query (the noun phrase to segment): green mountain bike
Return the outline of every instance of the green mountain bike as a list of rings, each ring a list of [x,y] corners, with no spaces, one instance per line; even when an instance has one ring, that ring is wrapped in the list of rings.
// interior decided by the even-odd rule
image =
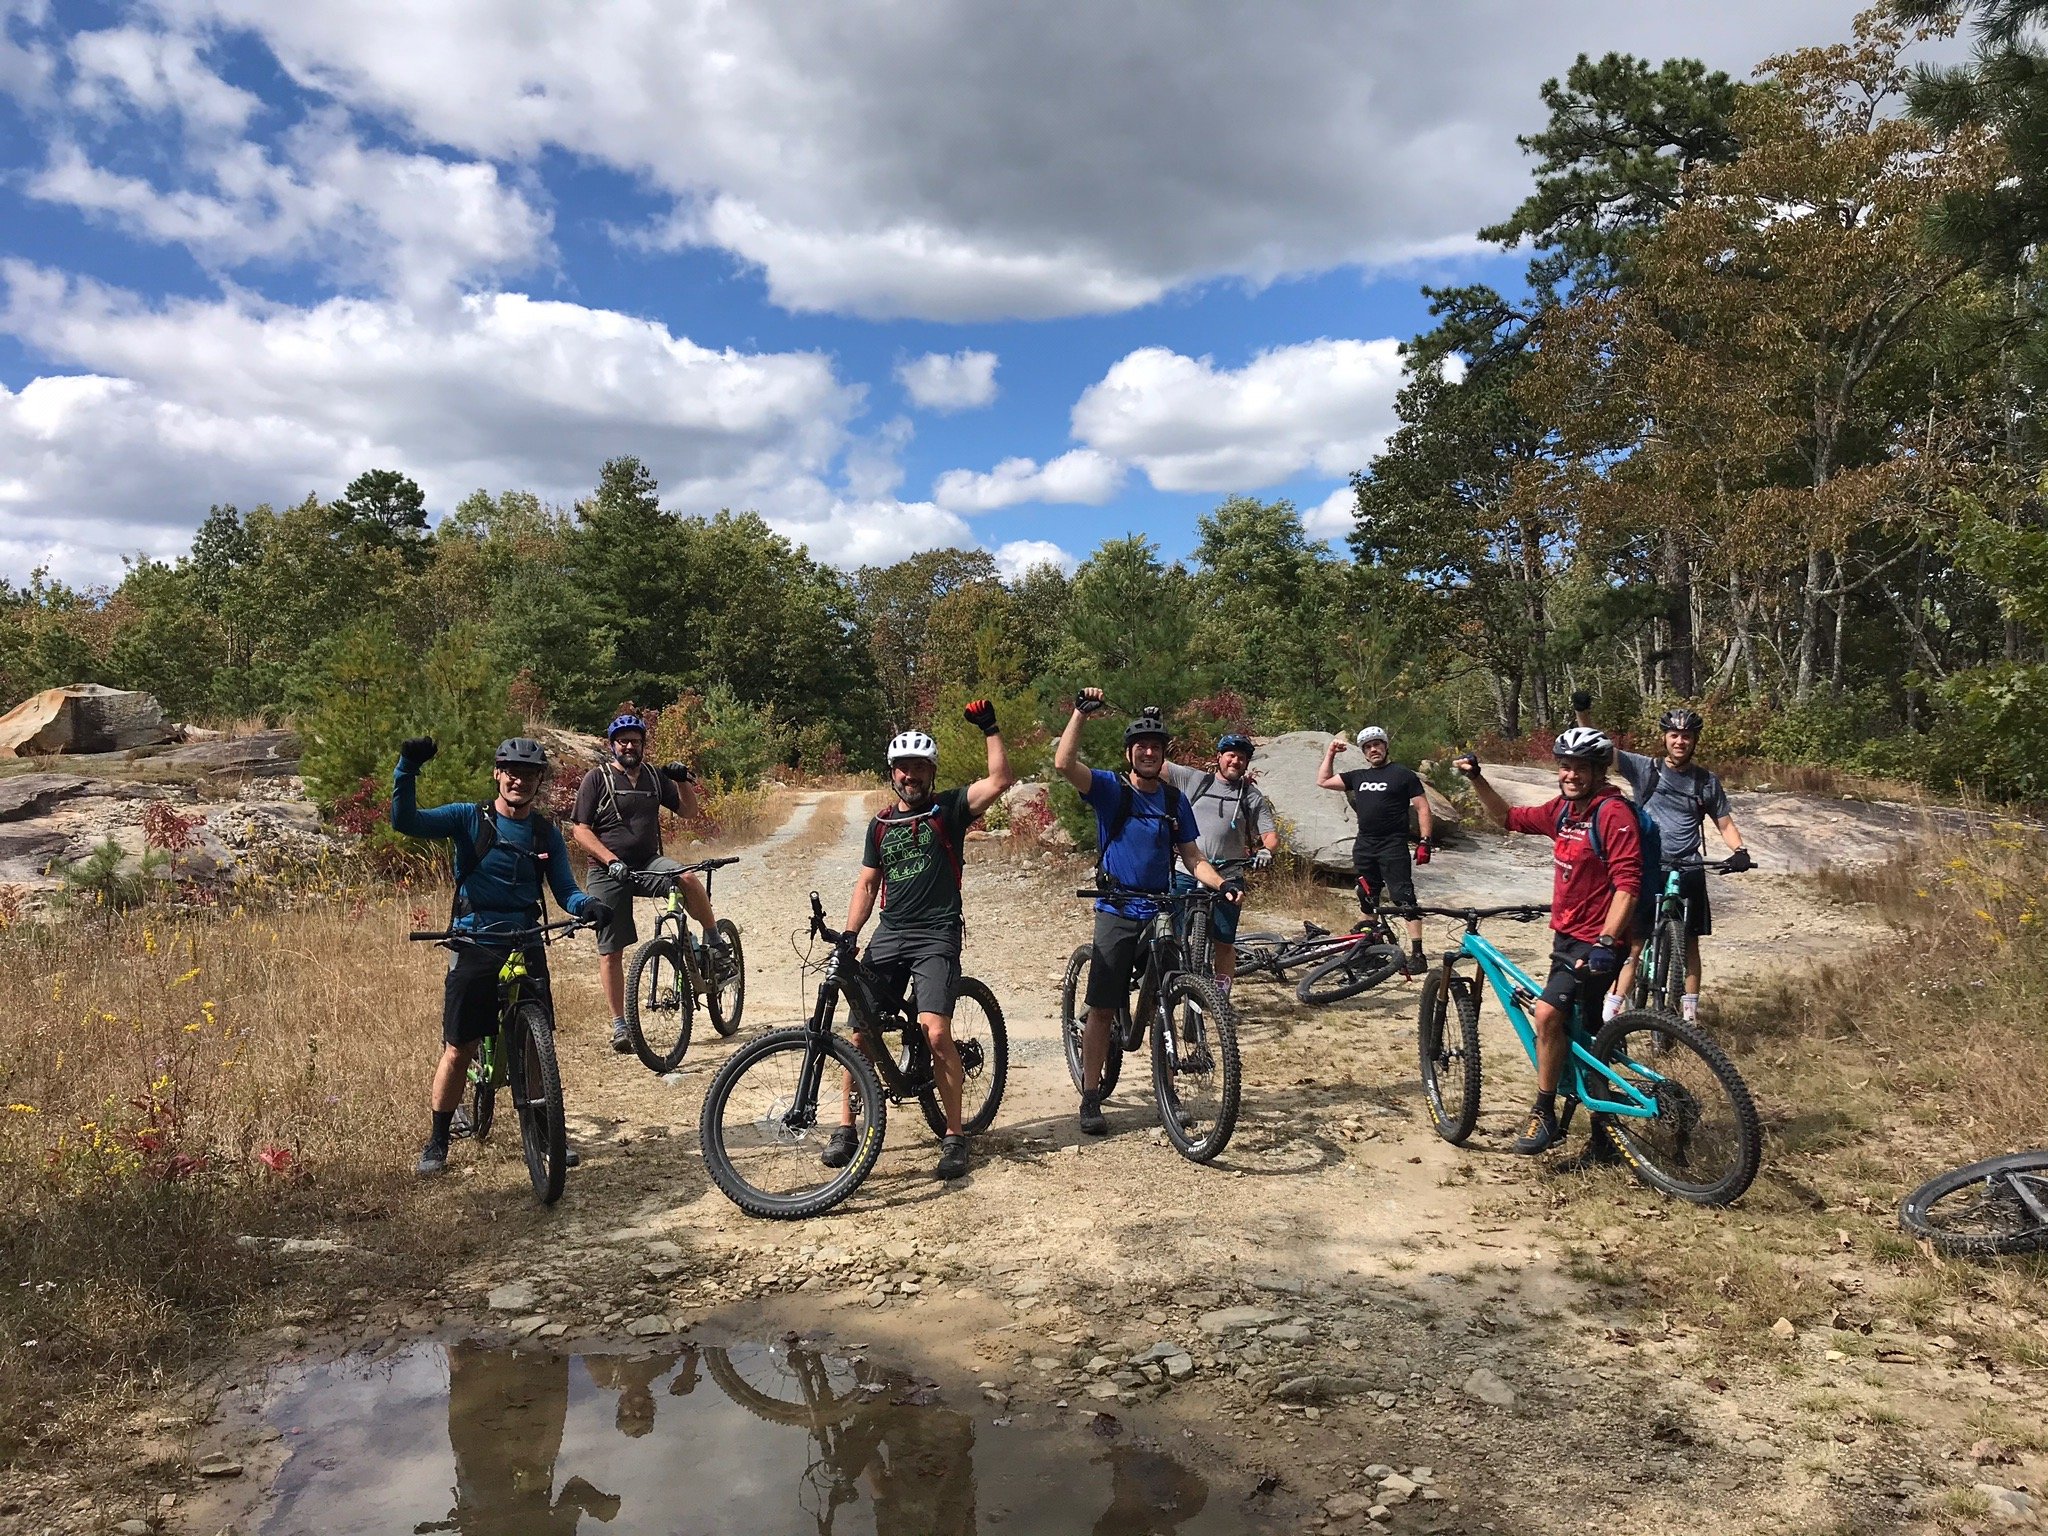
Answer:
[[[714,928],[724,944],[722,954],[691,928],[681,894],[681,878],[701,872],[708,897],[714,870],[739,862],[735,857],[709,859],[680,869],[638,872],[631,880],[646,895],[666,898],[650,938],[633,950],[625,981],[625,1016],[633,1049],[643,1065],[659,1075],[675,1070],[688,1049],[697,1001],[701,998],[714,1029],[723,1037],[738,1030],[745,999],[745,966],[739,929],[728,919],[719,919]]]
[[[496,1031],[479,1042],[469,1069],[469,1133],[480,1145],[489,1140],[499,1092],[507,1091],[519,1122],[525,1162],[536,1194],[544,1204],[554,1204],[563,1192],[568,1161],[561,1080],[554,1040],[554,1019],[546,992],[529,989],[528,949],[590,925],[582,919],[569,919],[522,930],[494,930],[487,940],[465,930],[410,933],[410,940],[504,955],[499,972],[499,1017]]]

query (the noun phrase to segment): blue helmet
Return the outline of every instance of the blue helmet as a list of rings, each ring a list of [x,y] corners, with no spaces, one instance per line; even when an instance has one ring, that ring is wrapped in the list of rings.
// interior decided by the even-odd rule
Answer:
[[[608,742],[624,731],[633,730],[640,731],[644,736],[648,731],[648,724],[641,716],[629,712],[621,714],[611,721],[606,732]]]
[[[1216,750],[1219,754],[1229,751],[1238,751],[1249,757],[1254,754],[1254,744],[1249,736],[1241,732],[1232,731],[1223,735],[1218,741]]]

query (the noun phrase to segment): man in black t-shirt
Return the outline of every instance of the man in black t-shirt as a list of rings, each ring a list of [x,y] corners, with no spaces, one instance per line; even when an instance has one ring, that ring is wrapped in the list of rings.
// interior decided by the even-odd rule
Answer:
[[[630,875],[643,872],[671,873],[682,866],[662,856],[661,809],[681,815],[694,814],[700,803],[697,781],[686,765],[675,763],[656,769],[643,764],[648,730],[642,717],[626,712],[611,722],[607,735],[613,761],[589,770],[580,784],[573,813],[573,839],[591,861],[585,889],[609,910],[609,919],[598,924],[596,934],[602,985],[612,1014],[612,1048],[623,1055],[633,1049],[624,1016],[623,953],[638,940],[633,904],[636,889]],[[679,881],[682,901],[716,951],[722,947],[708,893],[693,875]]]
[[[961,895],[965,832],[1014,781],[991,703],[979,699],[965,707],[965,718],[985,732],[986,775],[963,788],[933,794],[938,768],[938,746],[928,734],[914,730],[901,733],[890,742],[887,757],[896,804],[873,819],[864,841],[862,865],[849,904],[843,932],[856,935],[880,902],[881,920],[864,958],[909,990],[911,1005],[931,1047],[935,1085],[947,1121],[937,1176],[950,1180],[966,1174],[970,1162],[962,1118],[963,1071],[949,1031],[960,969],[963,916]],[[856,1151],[849,1078],[842,1101],[842,1120],[821,1157],[827,1167],[845,1167]]]
[[[1412,863],[1428,863],[1433,849],[1433,820],[1423,783],[1411,769],[1390,761],[1390,740],[1385,729],[1369,725],[1358,733],[1357,741],[1367,766],[1336,773],[1333,760],[1349,746],[1340,736],[1327,746],[1317,777],[1318,787],[1344,793],[1359,823],[1353,853],[1361,909],[1369,914],[1376,910],[1383,895],[1397,908],[1416,905],[1407,833],[1410,810],[1414,811],[1420,838]],[[1427,968],[1422,949],[1421,919],[1409,918],[1406,924],[1411,945],[1404,973],[1419,977]]]

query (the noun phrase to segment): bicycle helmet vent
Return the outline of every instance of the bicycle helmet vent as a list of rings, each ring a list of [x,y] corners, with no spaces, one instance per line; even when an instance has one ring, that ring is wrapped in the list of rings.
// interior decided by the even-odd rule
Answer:
[[[1356,743],[1361,749],[1374,742],[1391,747],[1389,733],[1384,728],[1370,725],[1357,732]]]
[[[548,758],[545,750],[537,740],[522,737],[506,739],[500,743],[494,755],[494,766],[499,767],[544,770],[548,767]]]
[[[1147,739],[1157,740],[1163,744],[1171,740],[1171,732],[1163,720],[1158,706],[1147,706],[1139,715],[1131,720],[1126,728],[1123,740],[1126,750],[1136,742]]]
[[[1664,731],[1674,731],[1697,735],[1704,727],[1703,717],[1695,711],[1683,707],[1666,710],[1660,717],[1659,728]]]
[[[927,760],[936,767],[938,760],[938,749],[935,740],[929,735],[921,731],[911,730],[900,733],[891,740],[888,746],[886,760],[892,767],[897,761],[915,759]]]
[[[1559,759],[1586,760],[1605,765],[1612,760],[1613,743],[1605,732],[1593,727],[1573,726],[1557,736],[1553,744],[1553,755]]]
[[[647,722],[636,714],[628,712],[621,714],[612,720],[607,728],[606,737],[608,741],[625,731],[636,730],[646,734],[648,730]]]

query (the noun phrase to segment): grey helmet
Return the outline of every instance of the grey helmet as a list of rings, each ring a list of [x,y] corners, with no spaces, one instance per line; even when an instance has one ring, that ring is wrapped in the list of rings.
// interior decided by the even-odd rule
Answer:
[[[525,737],[507,738],[500,743],[494,755],[494,767],[523,768],[545,771],[550,764],[545,750],[537,740]]]

